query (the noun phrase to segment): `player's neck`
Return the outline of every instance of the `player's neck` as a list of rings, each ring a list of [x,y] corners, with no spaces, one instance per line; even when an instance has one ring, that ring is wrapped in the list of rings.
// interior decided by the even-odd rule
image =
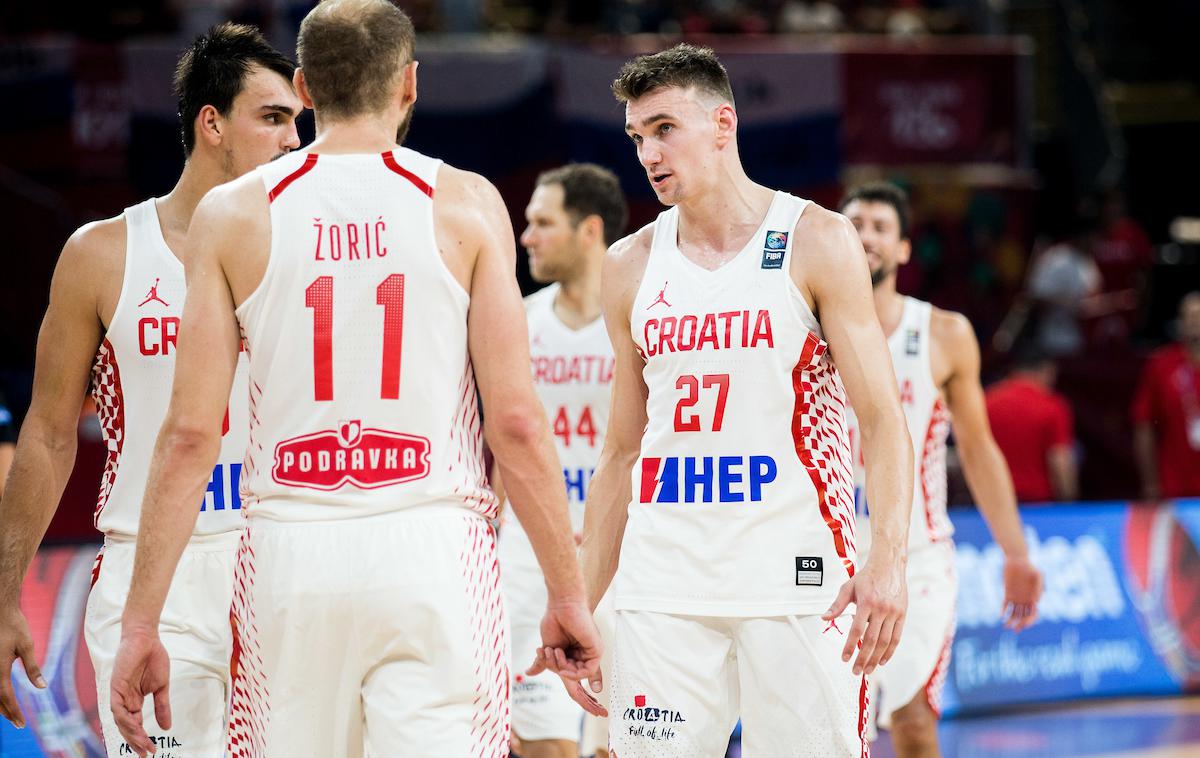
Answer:
[[[600,256],[593,256],[577,274],[568,279],[562,280],[554,303],[554,314],[567,326],[572,329],[579,329],[595,321],[601,315],[601,304],[600,283],[601,261]]]
[[[200,155],[197,150],[187,161],[176,184],[169,193],[156,201],[156,208],[164,237],[175,254],[179,255],[178,245],[172,243],[183,239],[186,235],[189,224],[197,206],[207,192],[216,186],[229,180],[225,171],[211,157]]]
[[[719,251],[737,252],[746,244],[748,236],[762,223],[775,196],[775,191],[751,181],[739,167],[714,183],[713,189],[678,203],[679,215],[679,241],[681,246],[688,243]]]
[[[873,288],[873,297],[876,313],[885,336],[890,336],[898,326],[903,315],[904,302],[905,298],[896,290],[895,277],[893,273]]]
[[[396,147],[396,124],[393,119],[383,114],[368,114],[353,118],[330,122],[324,119],[318,119],[316,140],[308,148],[312,153],[329,154],[348,154],[381,153],[389,151]]]

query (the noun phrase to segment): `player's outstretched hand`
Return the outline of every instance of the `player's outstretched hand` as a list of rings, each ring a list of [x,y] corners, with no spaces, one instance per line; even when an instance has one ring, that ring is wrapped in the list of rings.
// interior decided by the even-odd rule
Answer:
[[[16,697],[12,682],[11,671],[14,662],[19,658],[22,662],[27,677],[36,687],[44,689],[47,685],[34,656],[34,648],[27,621],[22,612],[14,605],[5,609],[0,619],[0,713],[16,727],[22,729],[25,725],[25,720]]]
[[[581,681],[587,679],[593,692],[600,692],[603,686],[600,668],[602,644],[590,611],[583,600],[550,603],[541,624],[542,647],[537,650],[535,660],[526,672],[530,677],[549,669],[561,677],[571,697],[587,711],[598,716],[607,716],[607,711],[581,686]]]
[[[1006,627],[1018,632],[1032,625],[1037,619],[1037,603],[1043,591],[1043,577],[1026,555],[1020,557],[1007,557],[1004,566],[1004,577],[1005,597],[1001,613]]]
[[[901,637],[907,606],[907,591],[904,568],[901,564],[875,562],[869,558],[865,565],[842,586],[833,604],[822,616],[827,622],[842,615],[851,602],[856,605],[854,621],[848,634],[842,654],[843,661],[850,661],[856,646],[860,649],[853,665],[854,675],[871,674],[878,665],[886,664],[893,655]]]
[[[155,745],[144,730],[143,711],[146,695],[153,695],[156,722],[163,730],[171,727],[171,713],[168,696],[170,663],[168,653],[156,634],[130,633],[123,635],[115,660],[110,686],[111,708],[118,729],[135,754],[143,758],[155,752]]]

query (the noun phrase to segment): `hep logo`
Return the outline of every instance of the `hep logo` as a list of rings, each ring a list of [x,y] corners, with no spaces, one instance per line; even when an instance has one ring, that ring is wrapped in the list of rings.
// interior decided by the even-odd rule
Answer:
[[[372,428],[364,428],[359,419],[339,421],[337,430],[326,430],[286,440],[276,446],[272,478],[280,484],[323,490],[335,490],[348,483],[363,489],[372,489],[420,479],[429,474],[430,441],[424,437]]]

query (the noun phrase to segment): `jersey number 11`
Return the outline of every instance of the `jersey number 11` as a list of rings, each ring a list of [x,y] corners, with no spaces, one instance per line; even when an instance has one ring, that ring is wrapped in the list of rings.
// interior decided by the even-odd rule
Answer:
[[[314,373],[314,396],[316,401],[331,401],[333,397],[333,276],[323,275],[314,280],[305,290],[305,306],[313,309]],[[404,274],[392,273],[376,287],[376,303],[384,308],[384,320],[380,398],[385,399],[398,399],[399,395],[403,334]]]

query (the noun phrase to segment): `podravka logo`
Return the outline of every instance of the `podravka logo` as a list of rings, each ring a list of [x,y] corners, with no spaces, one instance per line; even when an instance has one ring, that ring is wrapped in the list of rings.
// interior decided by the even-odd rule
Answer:
[[[348,483],[360,488],[371,489],[424,478],[429,472],[429,439],[419,436],[372,428],[363,428],[359,419],[340,421],[336,430],[326,430],[286,440],[276,446],[272,479],[281,484],[332,491]]]

